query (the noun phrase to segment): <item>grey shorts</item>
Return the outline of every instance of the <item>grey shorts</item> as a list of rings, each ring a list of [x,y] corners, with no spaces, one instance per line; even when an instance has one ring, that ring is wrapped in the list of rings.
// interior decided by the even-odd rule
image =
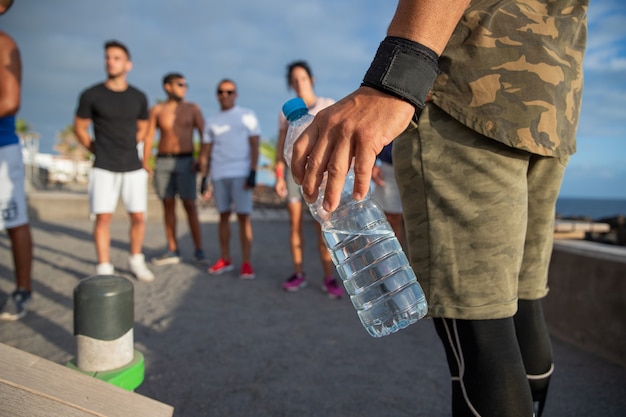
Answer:
[[[507,146],[479,134],[461,124],[431,103],[422,112],[417,127],[414,123],[394,142],[393,159],[402,199],[411,262],[428,299],[430,316],[473,320],[511,317],[516,312],[518,298],[530,300],[543,298],[548,292],[547,274],[552,250],[555,206],[568,157],[559,158],[543,157]]]
[[[213,196],[217,209],[219,213],[225,213],[230,212],[234,209],[237,214],[250,214],[253,206],[253,190],[245,188],[247,178],[243,177],[239,178],[227,178],[212,180],[213,190]]]
[[[197,194],[196,183],[196,174],[193,169],[194,161],[192,155],[178,156],[157,156],[155,164],[154,184],[158,196],[162,199],[173,198],[178,194],[182,200],[195,200]]]

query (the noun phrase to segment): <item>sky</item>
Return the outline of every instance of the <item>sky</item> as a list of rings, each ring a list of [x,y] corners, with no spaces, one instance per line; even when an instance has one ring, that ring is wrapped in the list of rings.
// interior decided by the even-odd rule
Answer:
[[[180,0],[167,2],[160,0],[16,0],[11,10],[0,18],[0,28],[13,36],[21,50],[23,65],[22,105],[18,118],[24,119],[40,137],[40,152],[53,153],[57,133],[72,123],[79,93],[85,88],[105,79],[103,43],[110,39],[118,39],[127,45],[132,55],[133,67],[128,81],[145,92],[151,105],[165,98],[161,85],[162,75],[172,71],[184,73],[190,86],[187,99],[199,104],[205,117],[219,110],[214,89],[221,78],[230,78],[238,83],[238,104],[254,110],[258,115],[265,141],[277,137],[278,115],[282,104],[293,96],[286,85],[286,64],[302,58],[311,64],[316,81],[315,88],[317,95],[339,99],[358,87],[393,14],[397,2],[389,0],[330,0],[308,1],[265,0],[257,2],[248,0]],[[588,16],[588,45],[584,63],[585,87],[578,133],[578,152],[571,157],[562,186],[561,197],[603,198],[626,199],[626,3],[622,0],[591,0]]]

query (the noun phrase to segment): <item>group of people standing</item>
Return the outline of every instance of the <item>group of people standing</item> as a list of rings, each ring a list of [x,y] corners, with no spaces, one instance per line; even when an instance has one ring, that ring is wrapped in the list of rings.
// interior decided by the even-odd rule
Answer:
[[[95,215],[94,236],[97,258],[96,275],[112,274],[115,270],[110,258],[110,223],[120,195],[130,218],[130,252],[128,264],[130,270],[140,281],[152,281],[155,275],[148,267],[142,249],[145,227],[148,176],[153,175],[155,189],[163,204],[164,221],[167,247],[164,253],[151,260],[157,266],[179,263],[181,256],[177,241],[176,197],[182,200],[194,246],[193,259],[200,263],[206,262],[202,244],[202,235],[196,204],[198,175],[202,177],[200,192],[204,199],[213,198],[219,213],[218,238],[220,246],[219,259],[206,270],[215,276],[234,269],[230,248],[230,218],[233,210],[237,216],[241,249],[240,277],[244,279],[256,278],[251,262],[253,233],[250,215],[252,209],[261,130],[254,111],[236,105],[237,85],[233,80],[223,79],[217,84],[216,94],[220,107],[219,112],[204,119],[199,105],[184,100],[189,84],[181,73],[167,73],[163,79],[163,87],[168,99],[148,109],[146,95],[128,83],[126,78],[133,65],[127,46],[117,41],[109,41],[104,45],[107,80],[83,91],[80,96],[74,123],[74,130],[80,143],[93,153],[95,157],[89,184],[90,211]],[[276,169],[276,192],[286,198],[291,228],[289,239],[295,272],[283,284],[283,290],[293,292],[307,285],[303,268],[302,200],[298,187],[285,172],[282,150],[288,125],[285,116],[280,114]],[[314,78],[307,62],[297,61],[288,66],[288,85],[307,103],[312,114],[335,102],[331,99],[317,97],[313,90]],[[322,290],[332,298],[339,299],[343,294],[342,286],[334,276],[334,266],[317,224],[318,246],[323,269]],[[194,133],[198,133],[202,139],[199,155],[194,155]],[[157,132],[159,137],[156,158],[152,167],[153,145]],[[143,156],[138,155],[137,144],[143,141]],[[88,132],[93,124],[94,138]]]
[[[130,253],[128,264],[130,270],[140,281],[152,281],[155,275],[147,266],[142,249],[145,227],[149,175],[153,175],[156,192],[162,201],[167,248],[163,254],[152,259],[153,265],[177,264],[181,259],[176,232],[176,196],[182,200],[194,246],[193,259],[201,264],[206,261],[202,245],[202,237],[196,204],[197,190],[196,177],[202,175],[201,191],[205,199],[213,197],[220,215],[219,226],[220,257],[207,271],[212,274],[220,274],[233,269],[230,251],[230,218],[233,208],[239,220],[242,255],[240,278],[251,279],[256,277],[250,261],[253,234],[250,219],[252,208],[252,191],[256,184],[256,169],[259,154],[260,128],[255,112],[236,105],[237,87],[234,81],[225,78],[219,82],[216,93],[221,111],[205,120],[198,105],[184,100],[189,85],[181,73],[167,73],[163,79],[163,88],[168,98],[149,109],[145,94],[128,83],[127,75],[133,67],[128,47],[117,41],[105,42],[105,64],[107,79],[83,91],[80,96],[74,122],[74,130],[80,143],[93,153],[95,157],[89,184],[90,211],[95,215],[94,236],[97,258],[96,275],[114,274],[115,269],[110,259],[110,222],[120,195],[130,218]],[[198,157],[194,155],[194,132],[203,138]],[[151,164],[154,139],[158,130],[159,138],[154,168]],[[143,156],[139,155],[138,146],[143,141]],[[94,135],[93,140],[88,130],[92,124]],[[210,175],[210,186],[206,187]]]
[[[409,258],[428,300],[430,316],[445,351],[450,375],[452,412],[455,417],[476,416],[530,417],[542,415],[554,367],[551,344],[540,302],[548,293],[548,268],[551,256],[556,199],[569,157],[576,149],[576,133],[582,97],[582,62],[586,45],[586,16],[589,0],[399,0],[393,17],[359,89],[335,103],[317,98],[312,90],[313,76],[305,64],[289,68],[288,83],[317,116],[294,144],[290,175],[278,159],[276,190],[288,199],[294,272],[282,286],[291,292],[307,285],[302,265],[301,204],[294,190],[298,185],[306,202],[315,202],[322,177],[327,180],[323,206],[328,212],[336,209],[349,167],[355,167],[354,198],[361,199],[368,193],[377,157],[388,172],[383,149],[393,141],[393,171],[399,187]],[[178,136],[175,119],[185,86],[184,78],[174,78],[168,102],[148,113],[146,96],[126,83],[126,75],[132,66],[127,49],[117,42],[106,45],[107,81],[83,92],[76,115],[76,131],[82,143],[96,154],[89,200],[96,215],[95,236],[99,272],[110,273],[109,230],[112,196],[121,193],[131,218],[130,270],[141,280],[153,280],[142,254],[147,175],[135,148],[155,126]],[[236,84],[228,79],[219,83],[217,92],[222,112],[197,125],[190,106],[185,134],[196,128],[205,132],[198,171],[212,174],[213,193],[220,213],[219,235],[222,256],[208,271],[218,273],[233,269],[227,243],[230,236],[227,222],[232,202],[238,214],[243,248],[242,278],[255,277],[249,262],[251,189],[255,185],[259,130],[254,113],[235,106]],[[19,55],[14,44],[1,36],[2,57],[0,91],[13,99],[8,110],[0,106],[0,150],[9,152],[15,144],[15,138],[7,133],[20,102],[13,92],[19,83]],[[21,265],[30,274],[30,235],[23,216],[14,221],[12,205],[3,207],[3,223],[22,258],[15,257],[16,270]],[[175,172],[178,165],[190,167],[189,148],[165,139],[156,168]],[[19,277],[10,305],[24,306],[30,298],[29,284]],[[250,147],[245,161],[229,159],[237,156],[222,138]],[[162,260],[179,257],[170,223],[167,255]],[[165,204],[171,204],[172,191],[163,184],[157,186]],[[92,142],[86,129],[93,121],[96,140]],[[326,291],[334,295],[327,276],[322,280]],[[26,208],[21,196],[15,206],[18,212]],[[200,240],[196,242],[196,258],[202,258]],[[327,259],[319,244],[326,275]],[[122,118],[113,130],[111,119]],[[283,121],[280,135],[284,143],[285,125]],[[293,174],[294,184],[286,183]]]

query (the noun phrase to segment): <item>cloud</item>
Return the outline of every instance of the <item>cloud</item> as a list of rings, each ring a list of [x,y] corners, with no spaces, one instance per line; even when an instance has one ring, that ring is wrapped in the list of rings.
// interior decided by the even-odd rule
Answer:
[[[214,92],[217,82],[224,77],[231,77],[238,83],[240,90],[239,104],[256,110],[265,139],[276,136],[278,113],[283,102],[293,96],[286,88],[285,65],[295,59],[308,59],[315,73],[317,95],[339,99],[357,87],[386,29],[397,2],[374,0],[322,0],[313,2],[228,0],[217,2],[202,0],[157,1],[149,0],[109,0],[105,2],[77,0],[17,1],[7,15],[0,17],[2,27],[15,38],[20,46],[24,68],[24,85],[20,117],[26,119],[41,135],[41,149],[51,153],[56,133],[72,122],[78,96],[81,90],[104,79],[103,42],[114,37],[128,44],[135,65],[129,77],[130,82],[146,92],[151,103],[164,97],[160,80],[165,73],[175,70],[185,74],[191,86],[187,98],[199,104],[206,116],[218,110]],[[579,153],[572,158],[572,170],[566,173],[566,187],[579,187],[576,194],[597,191],[594,172],[601,172],[603,167],[614,168],[607,161],[624,161],[626,150],[617,144],[626,137],[626,121],[623,116],[626,100],[626,10],[622,0],[592,0],[589,10],[588,47],[584,62],[585,86],[579,130]],[[578,177],[570,182],[567,177],[577,173],[589,175],[589,184]],[[578,171],[577,164],[593,164],[593,168]],[[622,172],[615,170],[613,178],[619,178]]]
[[[269,0],[261,2],[238,0],[211,2],[192,0],[169,2],[111,0],[106,2],[88,2],[77,0],[56,0],[52,2],[15,2],[5,29],[15,37],[22,51],[24,66],[23,106],[20,115],[41,131],[43,148],[50,148],[55,133],[71,122],[78,95],[82,89],[104,79],[102,44],[106,39],[117,38],[128,45],[135,65],[128,80],[147,93],[151,103],[163,98],[160,79],[165,73],[174,70],[185,73],[191,85],[187,99],[198,103],[206,115],[218,109],[213,91],[220,78],[231,77],[240,85],[240,104],[254,109],[259,115],[265,136],[276,135],[278,111],[283,102],[292,96],[287,90],[284,74],[286,64],[295,59],[308,59],[317,77],[317,94],[339,98],[356,88],[385,30],[395,7],[394,2],[381,2],[376,0],[343,2],[328,0],[313,2],[294,2],[283,0]]]

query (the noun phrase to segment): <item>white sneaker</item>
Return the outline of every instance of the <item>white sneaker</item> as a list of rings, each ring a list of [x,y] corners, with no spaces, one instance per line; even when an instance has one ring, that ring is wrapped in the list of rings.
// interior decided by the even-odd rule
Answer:
[[[115,271],[114,270],[114,266],[110,263],[99,263],[96,267],[96,275],[113,275]]]
[[[149,282],[154,280],[154,276],[152,272],[148,269],[145,263],[145,259],[144,254],[140,253],[141,254],[130,255],[128,261],[130,270],[135,276],[139,281]]]

